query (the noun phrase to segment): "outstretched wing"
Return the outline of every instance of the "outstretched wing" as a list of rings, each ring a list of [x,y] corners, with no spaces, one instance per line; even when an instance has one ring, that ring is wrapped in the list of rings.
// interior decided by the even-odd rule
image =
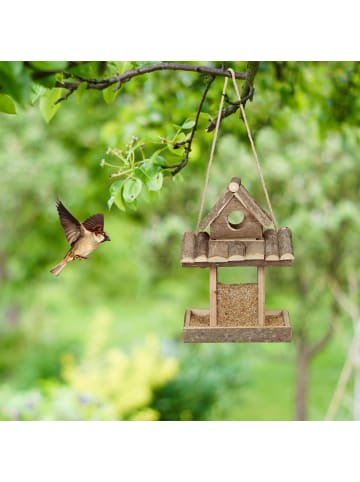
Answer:
[[[99,213],[88,218],[82,223],[85,228],[90,231],[95,232],[103,232],[104,228],[104,218],[103,214]]]
[[[81,227],[80,223],[64,206],[61,201],[57,201],[56,205],[58,212],[60,221],[62,226],[64,230],[67,241],[71,244],[71,246],[75,243],[80,236],[81,232]]]

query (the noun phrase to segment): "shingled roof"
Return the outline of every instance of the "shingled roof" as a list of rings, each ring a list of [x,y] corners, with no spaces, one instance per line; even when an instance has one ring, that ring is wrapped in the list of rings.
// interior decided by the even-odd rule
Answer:
[[[201,232],[197,233],[189,232],[184,233],[182,246],[181,261],[183,267],[208,267],[212,265],[223,266],[239,266],[243,265],[248,266],[289,266],[293,264],[294,258],[294,254],[291,231],[288,227],[280,229],[277,233],[272,229],[264,231],[264,239],[251,241],[247,240],[242,241],[234,240],[211,240],[207,232]]]

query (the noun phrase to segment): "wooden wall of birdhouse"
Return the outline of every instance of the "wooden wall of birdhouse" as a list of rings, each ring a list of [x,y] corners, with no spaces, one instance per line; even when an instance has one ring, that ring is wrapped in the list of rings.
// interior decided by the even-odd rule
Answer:
[[[203,232],[210,225],[210,238],[216,240],[240,240],[244,239],[253,240],[263,240],[263,229],[271,226],[272,220],[268,213],[253,199],[241,182],[240,178],[233,178],[229,184],[224,196],[218,200],[209,213],[200,224],[200,228]]]
[[[263,239],[262,224],[251,214],[249,210],[245,208],[241,202],[234,196],[228,203],[218,216],[210,225],[210,239]]]

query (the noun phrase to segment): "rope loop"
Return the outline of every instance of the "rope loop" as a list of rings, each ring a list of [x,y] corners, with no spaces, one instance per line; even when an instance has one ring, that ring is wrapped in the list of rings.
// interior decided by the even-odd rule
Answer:
[[[233,69],[229,68],[228,70],[232,77],[234,88],[238,98],[240,105],[239,105],[243,120],[245,125],[252,150],[260,179],[270,213],[275,229],[275,231],[278,231],[278,227],[275,216],[270,199],[266,186],[265,180],[257,153],[249,125],[247,121],[245,110],[243,105],[241,102],[241,98],[235,76],[235,73]]]
[[[242,103],[240,94],[236,80],[234,69],[229,68],[228,70],[231,75],[235,91],[238,98],[240,110],[247,132],[251,147],[254,157],[264,193],[273,223],[276,232],[278,231],[278,227],[266,186],[264,177],[256,150],[250,128],[246,116],[244,107]],[[205,179],[204,186],[202,191],[201,200],[197,223],[195,232],[198,233],[204,207],[209,178],[217,141],[222,112],[225,98],[228,81],[228,77],[225,77],[215,127],[207,169]]]

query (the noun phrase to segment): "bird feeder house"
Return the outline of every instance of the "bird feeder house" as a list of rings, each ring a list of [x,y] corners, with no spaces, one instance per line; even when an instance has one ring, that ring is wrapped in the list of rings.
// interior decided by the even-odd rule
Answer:
[[[278,230],[270,229],[273,222],[269,214],[254,200],[238,178],[232,178],[225,193],[216,203],[200,224],[198,233],[186,232],[183,238],[181,261],[183,267],[210,268],[210,309],[186,309],[183,334],[185,342],[193,343],[204,342],[289,342],[293,336],[287,310],[265,310],[265,268],[272,266],[292,266],[294,259],[291,230],[285,227]],[[223,284],[218,282],[218,267],[253,266],[257,271],[257,283],[235,284]]]

